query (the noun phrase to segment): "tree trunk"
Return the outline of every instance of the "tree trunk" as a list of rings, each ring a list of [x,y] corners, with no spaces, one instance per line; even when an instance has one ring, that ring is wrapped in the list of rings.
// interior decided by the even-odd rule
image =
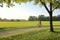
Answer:
[[[53,27],[52,15],[52,12],[49,13],[50,19],[50,31],[53,32],[54,32]]]
[[[54,32],[53,28],[53,24],[52,15],[53,14],[52,7],[52,2],[50,2],[50,10],[49,14],[50,18],[50,31],[53,32]]]
[[[41,20],[39,20],[38,27],[41,27]]]

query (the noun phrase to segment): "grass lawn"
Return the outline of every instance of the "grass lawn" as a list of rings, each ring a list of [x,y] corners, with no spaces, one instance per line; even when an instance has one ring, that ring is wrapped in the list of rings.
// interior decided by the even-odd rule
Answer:
[[[28,28],[26,27],[32,27],[30,26],[34,27],[38,26],[38,21],[23,21],[19,22],[0,22],[0,28],[9,27],[15,27],[26,28],[24,27]],[[49,21],[42,21],[41,24],[42,22],[42,27],[47,26],[48,28],[49,24]],[[53,25],[56,26],[60,26],[60,21],[53,21]]]
[[[45,29],[37,31],[36,30],[34,31],[25,33],[12,35],[5,37],[7,36],[3,37],[0,37],[0,40],[60,40],[60,28],[56,28],[53,30],[57,31],[53,33],[48,31],[50,30],[49,29]]]
[[[5,32],[6,31],[19,29],[26,28],[38,27],[38,21],[22,21],[20,22],[0,22],[0,32]],[[49,21],[42,21],[42,27],[49,27]],[[56,26],[60,26],[60,21],[53,21],[54,28]]]

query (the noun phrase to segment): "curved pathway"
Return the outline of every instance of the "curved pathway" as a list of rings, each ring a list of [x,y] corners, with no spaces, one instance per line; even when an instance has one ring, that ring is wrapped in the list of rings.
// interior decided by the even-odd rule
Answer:
[[[2,36],[6,36],[7,35],[19,33],[31,31],[37,30],[48,29],[50,27],[46,27],[42,28],[38,27],[39,28],[33,28],[21,29],[14,30],[5,32],[0,33],[0,38]],[[60,28],[60,27],[53,27],[56,28]]]

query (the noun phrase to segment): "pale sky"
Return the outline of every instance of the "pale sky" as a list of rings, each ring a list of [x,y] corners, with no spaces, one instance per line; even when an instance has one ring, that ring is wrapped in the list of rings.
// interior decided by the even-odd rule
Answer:
[[[0,6],[0,16],[1,18],[14,19],[28,19],[30,15],[31,16],[35,16],[42,15],[48,16],[48,14],[44,7],[40,7],[39,5],[33,5],[33,2],[29,3],[25,3],[27,4],[22,3],[21,5],[16,4],[14,5],[16,6],[12,7],[9,8],[4,5],[4,7],[2,9]],[[60,10],[55,10],[53,15],[60,15]]]

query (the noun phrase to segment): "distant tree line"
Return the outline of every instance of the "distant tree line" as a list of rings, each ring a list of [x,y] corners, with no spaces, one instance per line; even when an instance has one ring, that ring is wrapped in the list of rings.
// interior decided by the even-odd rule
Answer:
[[[49,21],[50,16],[49,18],[49,16],[39,15],[37,16],[39,17],[35,16],[29,16],[28,21],[40,21],[38,20],[45,21]],[[14,21],[12,22],[19,21],[26,21],[28,20],[22,19],[9,19],[3,18],[5,19],[0,18],[0,22],[3,21]],[[53,21],[60,21],[60,15],[56,15],[58,16],[53,16]]]
[[[3,18],[5,19],[0,18],[0,22],[3,21],[14,21],[12,22],[21,21],[27,21],[24,19],[9,19]]]
[[[29,16],[28,20],[31,21],[35,21],[39,20],[44,21],[49,21],[50,16],[49,18],[49,16],[39,15],[38,17],[34,16]],[[58,16],[53,16],[53,21],[60,21],[60,15],[56,15]]]

